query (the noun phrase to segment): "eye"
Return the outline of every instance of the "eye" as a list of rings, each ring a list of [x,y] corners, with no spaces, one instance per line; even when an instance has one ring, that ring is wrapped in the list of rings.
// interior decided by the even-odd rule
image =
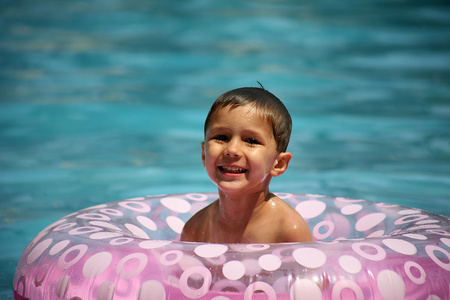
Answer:
[[[246,140],[247,143],[251,145],[258,145],[262,144],[256,139],[254,138],[250,138]]]
[[[228,137],[226,135],[220,134],[218,135],[217,135],[212,138],[213,140],[222,141],[227,141],[228,139]]]

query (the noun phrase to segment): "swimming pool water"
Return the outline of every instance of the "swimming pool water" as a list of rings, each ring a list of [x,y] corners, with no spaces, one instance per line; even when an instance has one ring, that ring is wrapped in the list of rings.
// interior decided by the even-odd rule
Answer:
[[[91,205],[150,194],[216,191],[203,169],[200,157],[203,123],[210,105],[223,92],[241,86],[257,86],[257,79],[286,104],[293,118],[294,127],[289,150],[295,155],[286,174],[273,180],[271,190],[359,198],[416,207],[450,217],[450,7],[443,1],[373,1],[369,4],[358,1],[318,1],[302,3],[293,0],[275,1],[231,1],[212,3],[205,1],[75,1],[65,2],[47,1],[1,1],[0,6],[0,262],[0,299],[12,299],[12,277],[21,252],[36,234],[50,223],[72,212]]]

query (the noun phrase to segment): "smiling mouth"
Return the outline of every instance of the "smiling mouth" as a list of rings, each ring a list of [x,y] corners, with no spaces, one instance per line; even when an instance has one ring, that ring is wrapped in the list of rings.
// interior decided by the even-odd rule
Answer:
[[[227,173],[240,174],[245,173],[247,170],[243,168],[236,167],[224,166],[220,166],[219,169],[220,170]]]

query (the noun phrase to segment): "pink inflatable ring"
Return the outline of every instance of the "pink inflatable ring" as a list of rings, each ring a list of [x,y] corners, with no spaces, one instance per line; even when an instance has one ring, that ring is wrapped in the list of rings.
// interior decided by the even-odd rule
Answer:
[[[340,198],[282,193],[276,194],[298,210],[308,223],[317,242],[309,243],[251,244],[208,244],[179,242],[179,235],[185,222],[197,211],[219,197],[216,193],[154,196],[131,199],[90,207],[67,216],[45,228],[26,248],[19,261],[13,284],[15,299],[117,300],[122,299],[206,299],[210,300],[243,299],[304,299],[308,300],[331,299],[375,299],[396,300],[407,299],[440,300],[450,299],[450,219],[420,210],[388,204]]]

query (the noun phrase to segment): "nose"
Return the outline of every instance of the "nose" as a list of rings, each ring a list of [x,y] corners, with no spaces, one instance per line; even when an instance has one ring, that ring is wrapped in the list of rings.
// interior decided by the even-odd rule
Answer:
[[[241,155],[241,150],[239,142],[237,139],[231,139],[225,148],[225,150],[224,152],[226,156],[231,157],[240,157]]]

